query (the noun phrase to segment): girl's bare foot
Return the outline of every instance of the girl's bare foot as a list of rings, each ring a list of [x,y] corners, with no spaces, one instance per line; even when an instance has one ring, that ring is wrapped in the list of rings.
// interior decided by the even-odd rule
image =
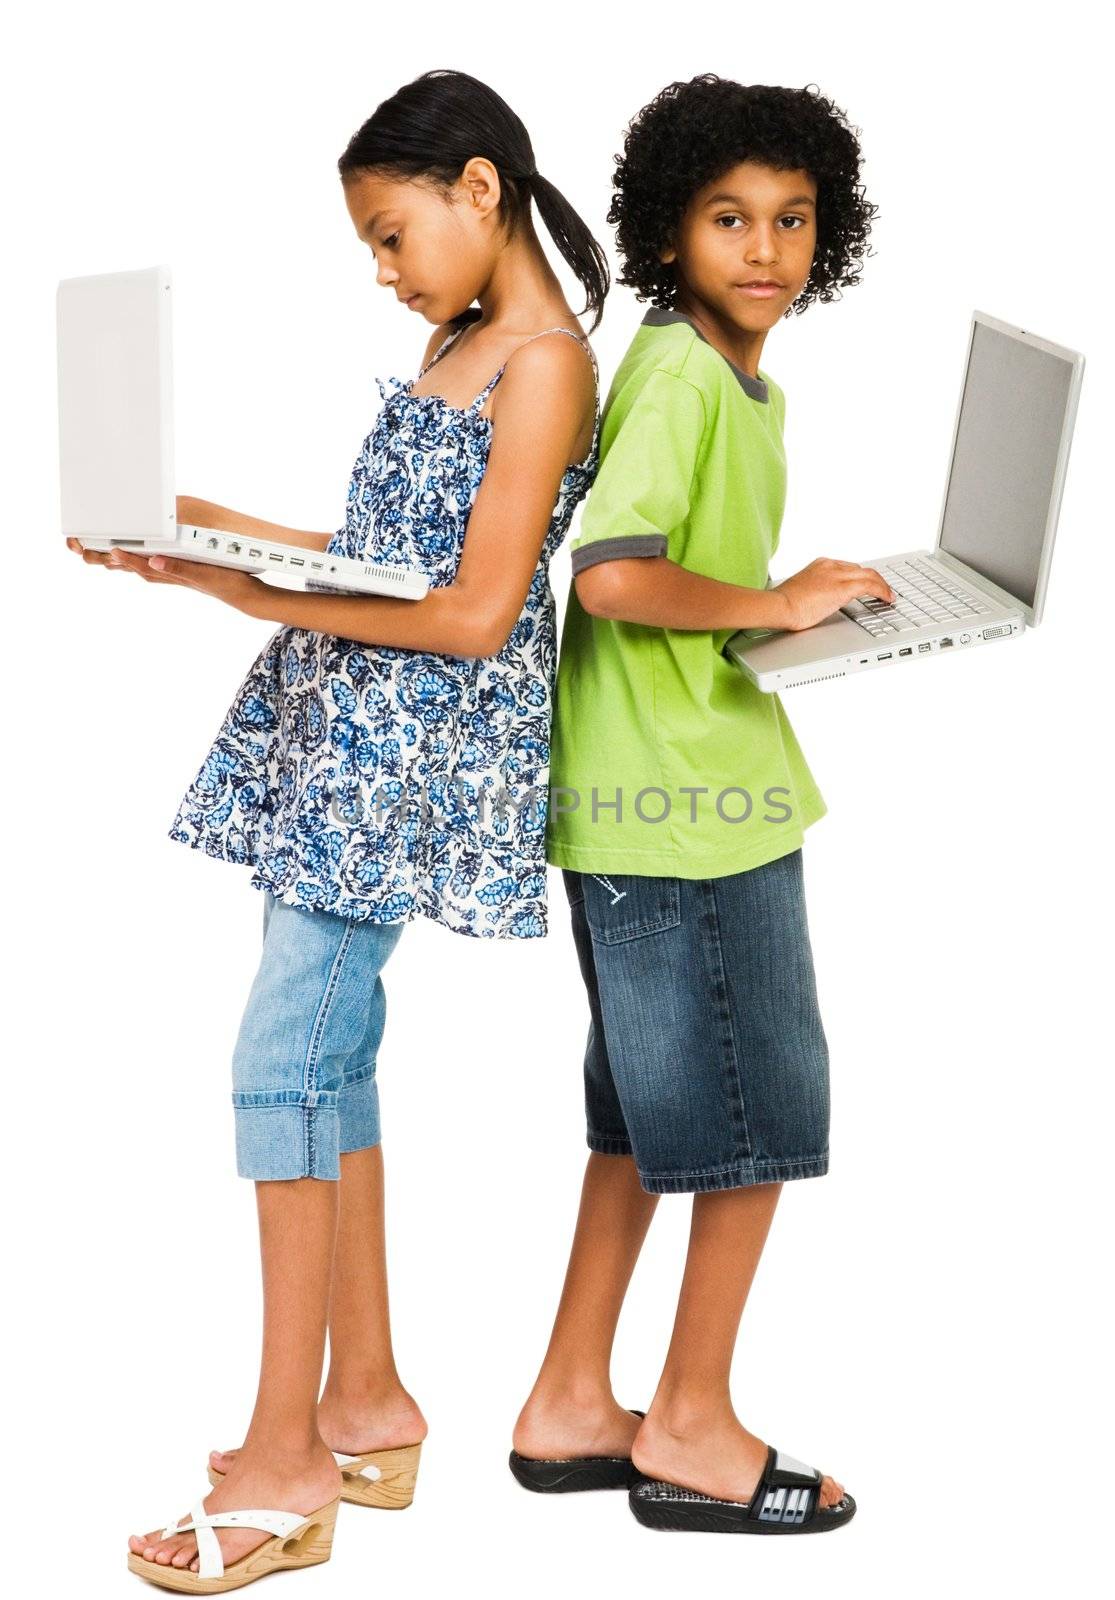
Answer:
[[[630,1453],[634,1466],[646,1476],[726,1500],[747,1504],[761,1479],[769,1447],[743,1427],[731,1411],[720,1408],[704,1413],[668,1414],[665,1406],[652,1408],[639,1427]],[[840,1502],[844,1493],[842,1484],[825,1474],[820,1485],[819,1508],[824,1509]]]
[[[522,1411],[513,1430],[512,1445],[517,1453],[529,1459],[554,1459],[595,1456],[627,1457],[640,1426],[640,1418],[622,1407],[609,1392],[593,1391],[581,1395],[532,1393]]]
[[[301,1512],[308,1515],[334,1499],[341,1491],[341,1473],[329,1451],[323,1445],[312,1453],[282,1458],[245,1446],[225,1479],[203,1499],[205,1511],[267,1508]],[[143,1536],[129,1536],[129,1550],[156,1564],[198,1571],[197,1542],[192,1530],[163,1540],[161,1527]],[[264,1530],[245,1528],[215,1529],[226,1568],[273,1537]],[[188,1511],[178,1522],[191,1520]]]
[[[426,1420],[412,1397],[404,1390],[396,1390],[385,1396],[344,1398],[331,1394],[327,1386],[319,1401],[317,1416],[319,1434],[329,1450],[346,1455],[357,1455],[376,1449],[391,1449],[420,1442],[425,1439],[428,1431]],[[241,1453],[238,1449],[210,1452],[210,1463],[218,1472],[227,1473]]]

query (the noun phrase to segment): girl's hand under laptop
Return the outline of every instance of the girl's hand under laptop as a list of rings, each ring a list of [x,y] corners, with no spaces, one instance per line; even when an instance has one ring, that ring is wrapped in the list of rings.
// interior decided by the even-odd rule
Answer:
[[[77,538],[67,537],[66,546],[82,555],[86,562],[104,566],[111,570],[127,570],[137,573],[147,582],[177,584],[194,588],[252,616],[256,614],[254,608],[267,593],[268,586],[251,574],[235,569],[160,554],[156,555],[130,551],[117,547],[105,552],[85,550]]]
[[[67,536],[66,541],[66,546],[83,557],[84,561],[88,564],[94,564],[105,565],[107,556],[110,552],[106,551],[86,550],[77,537]]]
[[[853,599],[872,595],[892,603],[897,598],[892,588],[876,569],[837,559],[818,558],[799,572],[772,588],[771,593],[780,595],[785,603],[785,619],[779,625],[784,631],[799,631],[820,623]]]

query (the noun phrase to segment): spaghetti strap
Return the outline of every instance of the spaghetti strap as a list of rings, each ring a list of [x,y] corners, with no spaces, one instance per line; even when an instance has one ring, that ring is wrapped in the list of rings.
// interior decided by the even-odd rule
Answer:
[[[600,407],[600,377],[596,354],[587,340],[563,326],[556,326],[524,339],[515,349],[520,349],[522,345],[552,333],[562,333],[576,340],[588,354],[592,363],[595,388],[595,407],[596,417],[592,442],[586,462],[590,460],[595,452],[601,424]],[[407,384],[407,392],[412,391],[414,386],[471,324],[466,323],[449,334],[415,378]],[[479,414],[487,398],[503,375],[507,365],[505,361],[467,408],[452,408],[463,410],[466,415]]]
[[[430,359],[411,382],[410,387],[420,379],[437,361],[448,348],[459,336],[469,324],[466,323],[453,331],[444,339]]]
[[[538,338],[554,332],[563,333],[575,339],[585,350],[591,359],[597,392],[597,402],[599,395],[599,371],[596,356],[590,344],[571,330],[561,326],[556,326],[529,337],[516,346],[516,350]],[[475,410],[478,412],[505,370],[508,361],[505,361],[476,397],[467,409],[470,413]]]

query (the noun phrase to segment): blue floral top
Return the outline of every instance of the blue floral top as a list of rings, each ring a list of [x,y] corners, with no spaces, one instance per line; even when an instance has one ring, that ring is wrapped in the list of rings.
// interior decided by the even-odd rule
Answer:
[[[287,626],[279,629],[254,661],[179,808],[168,835],[213,857],[254,867],[251,883],[289,904],[379,923],[407,922],[419,914],[462,934],[485,938],[544,936],[547,930],[545,841],[556,646],[555,607],[547,568],[598,468],[600,403],[597,381],[596,424],[588,457],[565,471],[523,611],[503,649],[479,660],[380,646]],[[420,568],[436,588],[454,580],[473,504],[486,466],[493,424],[480,410],[504,370],[502,366],[468,408],[453,407],[438,395],[412,395],[414,380],[376,379],[384,403],[357,457],[348,490],[345,524],[329,541],[328,553]],[[424,375],[464,329],[451,333],[417,377]]]

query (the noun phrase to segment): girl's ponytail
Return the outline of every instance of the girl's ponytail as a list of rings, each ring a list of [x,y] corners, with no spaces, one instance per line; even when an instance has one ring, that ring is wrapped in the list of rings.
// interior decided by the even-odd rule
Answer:
[[[526,181],[543,222],[561,253],[585,289],[586,297],[585,311],[593,311],[593,321],[589,332],[594,331],[600,320],[604,299],[610,286],[610,277],[604,251],[579,215],[555,186],[535,169],[528,176]]]
[[[610,281],[605,253],[582,219],[557,188],[537,171],[529,134],[519,118],[495,91],[470,74],[437,68],[408,83],[381,104],[353,136],[337,164],[342,179],[354,172],[369,170],[432,178],[448,187],[454,184],[470,157],[483,156],[495,165],[501,180],[500,215],[506,226],[513,228],[528,211],[532,195],[542,219],[561,254],[585,289],[585,311],[594,314],[590,332],[598,326]]]

